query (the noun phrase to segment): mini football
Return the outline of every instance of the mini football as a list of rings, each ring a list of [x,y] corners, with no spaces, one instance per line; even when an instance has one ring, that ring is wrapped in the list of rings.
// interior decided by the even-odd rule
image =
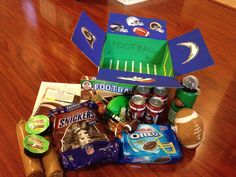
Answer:
[[[134,29],[133,27],[133,32],[140,36],[144,36],[145,37],[149,36],[150,32],[149,34],[149,31],[143,28],[139,27],[135,27]]]
[[[174,124],[176,135],[178,138],[181,144],[186,148],[191,149],[195,149],[201,144],[203,136],[203,123],[197,112],[192,109],[188,108],[184,108],[177,112]]]

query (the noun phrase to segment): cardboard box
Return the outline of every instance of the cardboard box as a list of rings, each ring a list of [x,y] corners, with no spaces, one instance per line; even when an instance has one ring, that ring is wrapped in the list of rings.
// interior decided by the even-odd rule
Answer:
[[[175,77],[184,74],[192,72],[213,65],[213,61],[205,44],[203,38],[198,29],[192,31],[181,36],[175,38],[171,40],[167,40],[166,26],[166,22],[160,19],[137,17],[111,13],[109,19],[107,33],[106,33],[94,23],[86,13],[82,12],[73,34],[72,39],[74,43],[98,68],[98,73],[96,77],[99,80],[136,85],[158,86],[167,87],[182,87]]]

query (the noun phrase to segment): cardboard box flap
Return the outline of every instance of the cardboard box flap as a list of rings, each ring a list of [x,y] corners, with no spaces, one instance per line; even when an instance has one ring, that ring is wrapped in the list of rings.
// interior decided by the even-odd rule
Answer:
[[[85,12],[82,12],[74,31],[72,38],[73,43],[96,65],[99,66],[100,60],[101,55],[104,42],[106,36],[105,32],[96,25]]]
[[[168,42],[169,47],[172,60],[172,62],[174,69],[174,75],[176,76],[188,73],[194,71],[199,70],[214,64],[212,57],[211,57],[206,45],[200,32],[198,29],[197,29],[169,41]]]
[[[98,74],[96,78],[99,80],[104,80],[114,82],[136,85],[156,86],[172,88],[182,87],[182,85],[173,77],[156,76],[156,75],[145,74],[132,72],[123,71],[106,69],[100,69]]]
[[[166,40],[166,21],[152,18],[146,18],[133,16],[129,16],[120,14],[111,13],[109,19],[107,30],[108,33],[119,34],[127,35],[132,36],[137,36],[142,37],[155,39]]]

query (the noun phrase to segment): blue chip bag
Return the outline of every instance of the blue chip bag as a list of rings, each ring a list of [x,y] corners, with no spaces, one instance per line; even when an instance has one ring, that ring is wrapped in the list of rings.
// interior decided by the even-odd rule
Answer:
[[[120,163],[156,163],[160,164],[167,163],[174,163],[181,159],[182,155],[181,149],[178,141],[173,131],[170,126],[164,126],[153,124],[140,124],[135,132],[128,134],[124,132],[122,134],[122,140],[121,138],[123,154]]]

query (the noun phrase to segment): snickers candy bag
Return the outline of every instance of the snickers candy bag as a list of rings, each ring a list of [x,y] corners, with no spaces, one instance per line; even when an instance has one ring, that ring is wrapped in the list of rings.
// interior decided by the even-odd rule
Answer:
[[[95,163],[109,161],[116,161],[120,157],[119,154],[119,144],[116,142],[110,142],[105,134],[100,133],[96,125],[95,125],[97,117],[97,108],[95,103],[89,101],[80,104],[63,107],[59,109],[54,111],[54,122],[53,141],[54,147],[56,147],[62,162],[65,169],[75,169],[87,166]]]
[[[54,147],[56,148],[57,152],[63,152],[69,149],[74,149],[85,144],[89,143],[93,139],[89,139],[90,135],[97,138],[97,129],[93,126],[96,122],[96,118],[97,118],[96,112],[97,106],[92,102],[87,102],[78,104],[74,104],[66,106],[63,106],[56,109],[51,112],[50,119],[53,119],[54,123],[53,124],[53,139],[52,137]]]

